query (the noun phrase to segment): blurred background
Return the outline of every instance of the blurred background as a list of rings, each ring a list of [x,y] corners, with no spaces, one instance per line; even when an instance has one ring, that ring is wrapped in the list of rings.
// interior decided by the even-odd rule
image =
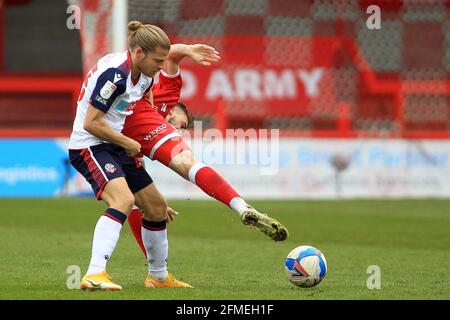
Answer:
[[[130,19],[159,25],[176,42],[210,44],[221,52],[221,62],[211,67],[202,67],[186,61],[181,64],[184,83],[182,98],[203,128],[191,142],[199,158],[215,167],[246,196],[260,198],[416,197],[450,197],[450,1],[428,0],[282,0],[78,0],[68,1],[46,0],[0,0],[0,196],[51,196],[91,194],[90,188],[68,163],[66,148],[76,109],[76,103],[83,77],[99,58],[110,52],[126,50],[126,24]],[[148,168],[161,190],[170,198],[203,197],[199,191],[164,168],[152,163]],[[227,129],[244,129],[257,135],[246,140],[244,163],[221,161],[244,140],[227,136],[207,144],[202,133],[212,127],[225,134]],[[260,137],[264,129],[272,129],[271,148],[261,150]],[[247,161],[257,151],[257,162]],[[275,169],[264,173],[262,167]]]

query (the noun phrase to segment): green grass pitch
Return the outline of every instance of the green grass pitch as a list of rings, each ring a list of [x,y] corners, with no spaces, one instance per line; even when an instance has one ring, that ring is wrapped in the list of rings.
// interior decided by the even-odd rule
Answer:
[[[123,292],[84,292],[67,288],[67,266],[78,265],[85,272],[89,261],[93,229],[105,205],[92,199],[0,199],[0,236],[0,299],[164,299],[168,300],[187,299],[273,300],[330,299],[449,299],[450,271],[450,200],[362,200],[322,201],[250,201],[256,208],[273,216],[286,225],[290,232],[289,240],[276,244],[258,231],[245,227],[234,212],[223,205],[212,201],[170,201],[170,205],[181,213],[169,227],[169,270],[179,278],[192,284],[195,289],[145,289],[142,284],[146,274],[146,262],[131,233],[128,224],[124,225],[118,245],[108,264],[108,270],[115,282],[123,286]],[[307,289],[298,288],[288,282],[283,270],[284,259],[293,248],[303,244],[315,246],[324,253],[328,264],[328,274],[318,286]],[[370,265],[379,265],[381,272],[381,289],[368,290],[367,279],[372,275],[366,272]]]

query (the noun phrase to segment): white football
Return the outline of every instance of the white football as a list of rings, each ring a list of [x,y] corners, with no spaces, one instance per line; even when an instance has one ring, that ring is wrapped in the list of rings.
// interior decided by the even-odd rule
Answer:
[[[305,288],[314,286],[320,283],[327,273],[327,264],[324,255],[317,249],[311,246],[305,245],[297,247],[290,252],[285,260],[285,271],[288,278],[294,285]]]

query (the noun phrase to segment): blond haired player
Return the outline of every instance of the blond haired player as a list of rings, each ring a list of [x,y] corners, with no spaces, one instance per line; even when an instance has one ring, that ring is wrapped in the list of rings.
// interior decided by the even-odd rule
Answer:
[[[137,21],[133,21],[128,24],[129,50],[121,53],[114,53],[101,58],[86,76],[78,99],[77,110],[69,145],[69,156],[71,164],[82,174],[91,185],[97,199],[103,200],[108,207],[98,221],[94,231],[91,260],[86,274],[81,281],[81,288],[85,290],[122,290],[121,286],[114,283],[106,272],[106,265],[114,250],[122,227],[134,203],[145,211],[144,218],[152,229],[164,229],[167,217],[167,207],[165,201],[156,190],[149,175],[134,156],[141,152],[141,144],[121,133],[126,117],[132,114],[131,106],[150,91],[154,76],[162,67],[172,45],[164,31],[154,25],[144,25]],[[168,247],[167,235],[148,228],[145,232],[145,246],[152,262],[150,276],[166,286],[175,286],[190,287],[185,283],[177,280],[168,272],[166,263]],[[163,205],[154,206],[155,202]]]

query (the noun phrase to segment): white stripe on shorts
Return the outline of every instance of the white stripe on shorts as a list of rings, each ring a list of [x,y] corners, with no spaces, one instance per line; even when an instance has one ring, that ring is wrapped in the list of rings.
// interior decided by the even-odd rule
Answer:
[[[162,144],[170,139],[171,139],[178,136],[181,137],[181,135],[177,132],[173,132],[165,136],[156,143],[153,147],[149,155],[149,158],[152,159],[154,155],[157,150]]]
[[[102,167],[99,164],[95,158],[92,151],[90,147],[86,148],[89,150],[91,157],[97,166],[104,177],[107,183],[108,181],[109,183],[109,180],[104,172]]]

